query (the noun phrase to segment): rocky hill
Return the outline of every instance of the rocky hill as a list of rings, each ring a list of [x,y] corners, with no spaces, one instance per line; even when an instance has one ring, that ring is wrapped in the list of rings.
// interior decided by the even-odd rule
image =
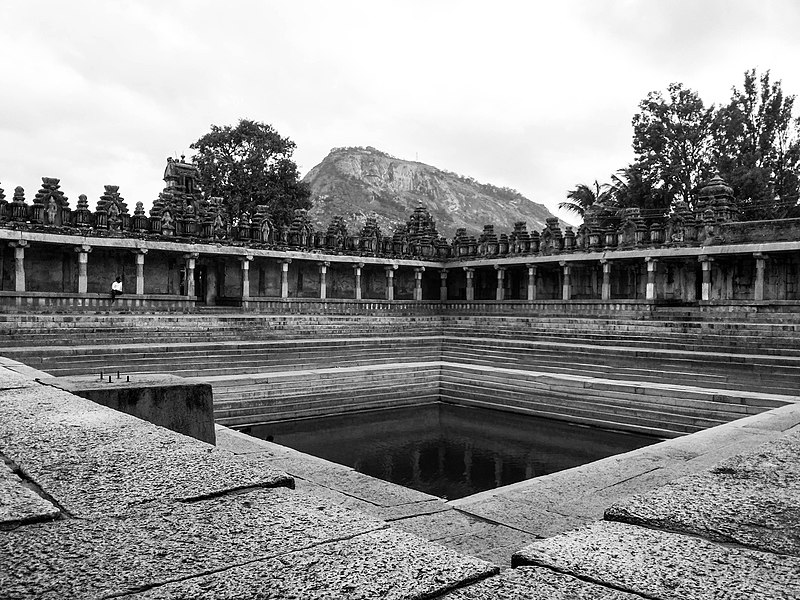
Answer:
[[[375,215],[382,230],[389,233],[409,218],[420,200],[425,205],[435,220],[439,233],[451,239],[457,228],[464,227],[470,235],[478,235],[486,224],[494,224],[496,233],[511,232],[515,221],[525,221],[529,231],[544,229],[546,218],[554,216],[544,206],[529,200],[514,190],[486,184],[418,162],[399,159],[371,147],[363,148],[334,148],[322,162],[310,170],[304,179],[311,187],[313,207],[308,213],[318,227],[326,228],[334,216],[344,216],[349,230],[359,231],[368,216]]]

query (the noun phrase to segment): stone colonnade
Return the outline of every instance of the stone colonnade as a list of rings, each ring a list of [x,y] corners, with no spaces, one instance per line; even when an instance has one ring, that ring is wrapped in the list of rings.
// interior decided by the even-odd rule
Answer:
[[[165,255],[176,264],[181,276],[179,295],[191,298],[200,293],[195,289],[196,271],[201,260],[238,261],[238,291],[233,295],[244,302],[263,296],[265,269],[257,276],[261,289],[261,294],[253,294],[251,287],[251,268],[256,264],[274,264],[273,297],[291,298],[290,266],[296,279],[302,272],[318,289],[305,289],[303,297],[365,300],[364,269],[368,266],[372,275],[383,272],[383,290],[372,288],[372,299],[397,300],[397,274],[404,274],[405,300],[422,301],[475,300],[500,302],[517,300],[547,301],[635,299],[651,301],[668,300],[687,302],[719,300],[800,300],[800,251],[764,251],[756,246],[750,251],[669,254],[631,256],[622,252],[615,254],[545,257],[534,262],[494,261],[469,261],[421,264],[417,261],[346,260],[336,255],[282,256],[201,251],[167,250],[162,243],[159,247],[118,248],[90,244],[83,238],[72,246],[76,277],[71,282],[72,289],[55,289],[51,291],[87,294],[92,270],[102,270],[109,286],[114,277],[113,268],[106,264],[110,252],[120,256],[132,253],[135,270],[135,286],[126,285],[125,294],[145,295],[146,264],[155,253],[163,263]],[[13,254],[13,266],[5,264],[5,285],[0,291],[29,292],[26,254],[45,248],[64,250],[66,245],[21,239],[8,241],[11,252],[5,251],[6,263]],[[339,279],[338,296],[331,294],[331,269]],[[341,281],[349,278],[344,296]],[[40,281],[35,290],[48,291]]]

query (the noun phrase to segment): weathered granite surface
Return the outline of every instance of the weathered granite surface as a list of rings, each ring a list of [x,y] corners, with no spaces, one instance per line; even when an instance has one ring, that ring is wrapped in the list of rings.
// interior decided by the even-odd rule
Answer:
[[[498,568],[478,559],[462,557],[451,550],[421,540],[413,536],[389,528],[263,561],[259,561],[206,576],[165,585],[131,597],[144,600],[188,599],[205,600],[259,598],[303,599],[318,598],[379,599],[430,598],[461,585],[496,573]]]
[[[385,523],[333,505],[323,505],[315,499],[284,488],[255,490],[192,502],[165,502],[129,509],[124,513],[93,519],[67,519],[52,523],[24,527],[0,536],[0,555],[3,567],[0,571],[0,588],[3,598],[44,597],[95,597],[128,593],[151,586],[288,554],[329,542],[353,537],[387,527]],[[48,596],[49,590],[59,591]]]
[[[800,428],[795,428],[776,441],[720,462],[711,469],[679,479],[647,494],[637,495],[613,505],[605,513],[607,519],[690,533],[717,540],[736,543],[766,551],[800,556]]]
[[[450,509],[431,514],[417,515],[391,521],[392,526],[446,546],[464,554],[481,558],[502,566],[507,566],[513,553],[531,542],[536,538],[530,534],[509,528],[505,526],[483,520],[456,510]]]
[[[188,499],[212,495],[233,489],[292,485],[292,479],[284,473],[264,465],[256,469],[239,461],[230,453],[113,410],[51,387],[39,386],[0,391],[0,451],[10,458],[70,514],[83,517],[123,512],[130,506],[161,499]]]
[[[60,513],[58,508],[25,485],[20,477],[13,472],[0,455],[0,530],[13,528],[21,524],[56,518]]]
[[[442,499],[361,474],[347,467],[269,442],[263,441],[218,425],[217,436],[219,446],[237,452],[248,464],[259,464],[263,461],[289,473],[295,478],[297,489],[325,501],[365,513],[388,522],[395,528],[415,534],[427,540],[439,543],[460,553],[484,559],[498,565],[508,566],[513,552],[535,539],[533,535],[463,513],[452,508]]]
[[[752,600],[788,600],[800,597],[800,559],[738,547],[722,545],[699,538],[620,523],[601,521],[587,527],[533,543],[515,555],[515,564],[543,566],[584,579],[651,598],[683,600],[737,598]]]
[[[525,566],[503,571],[499,576],[489,578],[447,594],[443,598],[450,600],[482,600],[486,599],[501,600],[641,600],[641,596],[616,590],[544,568]]]
[[[48,493],[69,509],[61,520],[23,525],[0,533],[0,598],[33,599],[136,597],[223,598],[289,597],[430,597],[498,572],[498,567],[391,528],[386,523],[341,506],[336,502],[277,485],[289,485],[293,480],[266,461],[246,461],[227,452],[39,383],[0,391],[0,450]],[[395,495],[381,496],[391,504]]]
[[[542,537],[550,536],[601,519],[606,508],[636,494],[656,489],[689,474],[704,470],[720,461],[779,437],[800,422],[800,403],[781,407],[765,413],[742,419],[687,436],[670,440],[564,471],[447,502],[452,506],[464,512]]]

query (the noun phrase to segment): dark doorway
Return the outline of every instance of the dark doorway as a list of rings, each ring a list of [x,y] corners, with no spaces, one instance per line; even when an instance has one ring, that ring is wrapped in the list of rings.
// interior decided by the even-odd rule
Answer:
[[[197,298],[196,303],[206,303],[207,289],[207,267],[203,265],[197,267],[194,272],[195,294]]]

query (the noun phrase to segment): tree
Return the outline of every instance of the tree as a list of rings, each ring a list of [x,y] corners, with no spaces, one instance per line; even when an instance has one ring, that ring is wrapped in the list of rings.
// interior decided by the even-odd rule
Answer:
[[[198,168],[206,196],[222,197],[232,219],[236,222],[245,213],[254,214],[256,206],[267,206],[274,222],[278,224],[290,222],[296,208],[310,208],[310,191],[307,185],[300,181],[296,164],[290,159],[296,145],[289,138],[281,137],[272,125],[241,119],[236,127],[212,125],[210,131],[189,147],[197,152],[192,161]]]
[[[798,174],[800,167],[800,123],[792,117],[794,96],[784,96],[780,81],[771,82],[769,70],[759,77],[754,69],[745,72],[743,89],[733,88],[731,102],[719,110],[714,123],[714,133],[717,163],[722,177],[731,185],[743,211],[742,218],[748,220],[791,216],[797,202],[800,185]]]
[[[656,217],[661,216],[669,212],[670,200],[663,188],[658,188],[654,183],[646,177],[643,167],[636,162],[618,171],[611,177],[611,183],[609,187],[609,193],[614,200],[615,204],[621,208],[628,208],[635,207],[641,209],[643,217]]]
[[[657,188],[661,189],[670,202],[681,198],[692,205],[697,185],[711,174],[712,152],[713,139],[711,134],[714,115],[714,106],[706,108],[701,99],[694,91],[685,88],[679,83],[673,83],[668,88],[668,99],[657,91],[651,92],[639,105],[640,112],[633,117],[634,136],[633,148],[644,178]]]
[[[595,180],[593,187],[582,184],[578,184],[575,189],[568,192],[566,201],[559,203],[559,208],[577,215],[582,218],[589,207],[599,200],[604,200],[608,198],[608,187],[605,183],[601,185]]]

